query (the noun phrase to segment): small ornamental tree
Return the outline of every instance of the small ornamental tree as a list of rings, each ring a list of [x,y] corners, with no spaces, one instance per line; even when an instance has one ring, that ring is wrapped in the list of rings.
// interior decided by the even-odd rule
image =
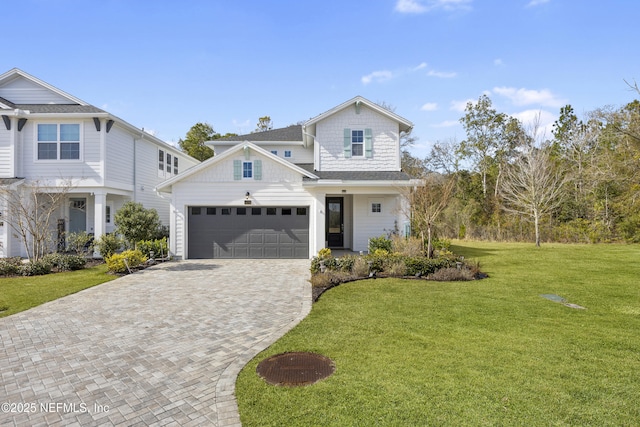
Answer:
[[[158,213],[155,209],[146,209],[142,204],[134,202],[127,202],[115,213],[115,224],[117,228],[117,232],[123,236],[127,241],[130,247],[134,247],[138,241],[147,240],[155,236],[161,225],[160,219]]]

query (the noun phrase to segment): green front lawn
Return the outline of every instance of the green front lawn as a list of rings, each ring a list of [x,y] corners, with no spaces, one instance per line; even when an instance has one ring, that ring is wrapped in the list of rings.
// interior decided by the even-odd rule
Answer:
[[[636,245],[544,245],[541,249],[529,244],[460,243],[451,250],[478,261],[491,278],[480,281],[445,283],[392,279],[367,280],[344,284],[325,293],[304,321],[246,366],[237,379],[236,392],[243,426],[319,425],[350,426],[397,425],[538,425],[575,426],[636,425],[640,419],[638,400],[640,374],[640,247]],[[334,375],[314,385],[300,388],[271,387],[256,375],[256,364],[265,357],[287,351],[314,351],[332,358],[337,366]],[[587,309],[582,311],[542,298],[540,294],[556,294]]]
[[[118,276],[107,274],[107,269],[105,263],[97,266],[75,271],[58,273],[39,276],[19,277],[0,278],[0,317],[7,316],[36,306],[105,282],[116,279]]]

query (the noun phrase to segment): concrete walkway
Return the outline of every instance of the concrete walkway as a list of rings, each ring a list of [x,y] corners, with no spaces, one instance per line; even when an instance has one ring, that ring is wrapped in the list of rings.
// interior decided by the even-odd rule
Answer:
[[[240,422],[234,392],[236,377],[242,367],[258,353],[269,346],[307,315],[311,307],[308,260],[194,260],[162,264],[0,320],[0,426],[79,426],[112,425],[239,426]]]

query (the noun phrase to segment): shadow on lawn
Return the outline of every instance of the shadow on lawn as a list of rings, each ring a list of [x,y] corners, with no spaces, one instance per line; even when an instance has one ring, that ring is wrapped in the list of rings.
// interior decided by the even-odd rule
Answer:
[[[496,254],[497,250],[492,249],[480,248],[470,246],[466,246],[458,243],[459,244],[453,244],[450,246],[450,250],[457,255],[461,255],[467,258],[479,258]]]

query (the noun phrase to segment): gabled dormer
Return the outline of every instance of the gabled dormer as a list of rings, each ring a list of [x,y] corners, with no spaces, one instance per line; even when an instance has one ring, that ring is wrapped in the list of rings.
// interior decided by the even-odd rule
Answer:
[[[391,111],[360,96],[358,96],[342,104],[305,122],[302,126],[305,145],[314,145],[314,166],[317,171],[401,171],[400,133],[409,131],[413,127],[412,123]]]

